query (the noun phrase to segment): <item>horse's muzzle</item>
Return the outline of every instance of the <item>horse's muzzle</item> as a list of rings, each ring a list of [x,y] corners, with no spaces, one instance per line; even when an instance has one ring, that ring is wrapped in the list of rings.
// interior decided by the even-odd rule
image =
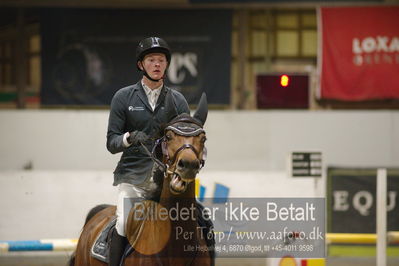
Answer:
[[[189,160],[182,158],[178,160],[176,169],[182,179],[194,179],[199,171],[200,167],[200,163],[198,159],[193,160]]]

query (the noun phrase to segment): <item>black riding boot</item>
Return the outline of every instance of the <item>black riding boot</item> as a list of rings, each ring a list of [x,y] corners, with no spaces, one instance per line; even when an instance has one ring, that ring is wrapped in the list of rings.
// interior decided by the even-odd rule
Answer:
[[[127,242],[127,238],[119,235],[116,230],[115,228],[114,228],[112,233],[110,245],[109,264],[111,266],[118,266],[120,265],[120,261],[126,246]]]

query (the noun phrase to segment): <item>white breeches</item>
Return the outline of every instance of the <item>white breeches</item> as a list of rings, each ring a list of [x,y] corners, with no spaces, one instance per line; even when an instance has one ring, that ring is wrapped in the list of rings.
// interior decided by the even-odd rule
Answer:
[[[118,185],[118,197],[116,213],[117,217],[116,225],[116,229],[119,235],[126,236],[125,229],[130,209],[131,209],[132,205],[131,199],[138,199],[142,200],[146,198],[145,196],[155,190],[156,186],[151,177],[144,182],[138,185],[134,185],[127,183],[122,183]]]

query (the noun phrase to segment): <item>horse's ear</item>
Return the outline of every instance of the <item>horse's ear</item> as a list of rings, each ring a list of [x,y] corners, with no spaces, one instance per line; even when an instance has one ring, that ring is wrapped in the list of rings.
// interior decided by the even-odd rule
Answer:
[[[207,118],[208,110],[207,98],[205,93],[203,92],[197,107],[197,109],[192,117],[198,120],[204,125]]]
[[[169,122],[177,116],[178,114],[173,98],[171,90],[166,93],[165,100],[165,112],[167,117],[167,121]]]

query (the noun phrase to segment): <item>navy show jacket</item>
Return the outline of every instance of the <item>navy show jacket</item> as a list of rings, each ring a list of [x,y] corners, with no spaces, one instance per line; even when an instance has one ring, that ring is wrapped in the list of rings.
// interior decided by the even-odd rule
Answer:
[[[153,162],[141,145],[132,145],[126,148],[123,143],[123,135],[127,132],[131,132],[136,130],[145,132],[151,139],[146,143],[146,147],[151,150],[156,138],[160,138],[160,130],[162,125],[168,123],[164,107],[164,100],[167,93],[171,93],[178,113],[190,113],[189,107],[185,98],[181,93],[164,85],[158,99],[154,110],[152,110],[147,97],[140,81],[133,85],[125,87],[117,91],[113,97],[110,110],[107,135],[107,149],[113,154],[123,152],[114,172],[114,181],[113,185],[117,185],[121,183],[139,184],[145,181],[151,174]]]

